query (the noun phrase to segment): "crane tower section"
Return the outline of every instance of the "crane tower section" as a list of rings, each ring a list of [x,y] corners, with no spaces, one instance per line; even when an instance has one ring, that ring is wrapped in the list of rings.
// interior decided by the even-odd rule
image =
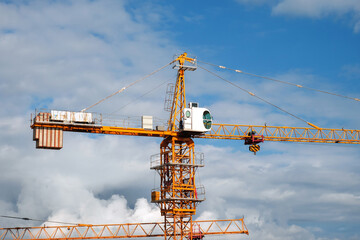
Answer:
[[[195,170],[203,164],[197,164],[195,157],[194,142],[191,136],[211,130],[211,121],[209,125],[208,123],[211,119],[210,112],[206,109],[202,108],[198,108],[196,104],[190,103],[186,109],[185,78],[184,74],[186,70],[192,71],[196,70],[196,59],[187,57],[187,53],[183,53],[175,59],[175,63],[173,68],[178,70],[177,79],[174,90],[170,117],[168,123],[168,131],[180,132],[180,136],[173,136],[165,137],[160,146],[160,164],[151,168],[156,170],[160,176],[160,191],[156,191],[152,193],[152,201],[158,204],[164,217],[165,227],[166,232],[165,239],[193,239],[193,224],[192,217],[196,212],[196,205],[205,199],[199,196],[199,192],[204,193],[203,188],[197,188],[195,180]]]

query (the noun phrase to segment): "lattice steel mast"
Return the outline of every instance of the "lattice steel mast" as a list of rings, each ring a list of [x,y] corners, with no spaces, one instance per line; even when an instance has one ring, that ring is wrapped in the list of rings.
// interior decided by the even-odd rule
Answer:
[[[152,166],[160,175],[160,192],[153,192],[152,201],[158,204],[164,217],[165,227],[165,239],[193,239],[192,222],[192,217],[196,212],[196,205],[205,199],[199,197],[195,183],[195,173],[197,168],[203,166],[201,162],[196,162],[195,158],[194,143],[191,137],[181,136],[170,136],[163,139],[160,148],[160,161],[158,165]],[[184,109],[186,106],[185,83],[185,70],[196,70],[195,59],[187,57],[186,52],[177,58],[175,67],[178,68],[177,80],[175,86],[170,116],[168,124],[168,131],[181,131]],[[188,66],[184,63],[189,63],[192,65]]]

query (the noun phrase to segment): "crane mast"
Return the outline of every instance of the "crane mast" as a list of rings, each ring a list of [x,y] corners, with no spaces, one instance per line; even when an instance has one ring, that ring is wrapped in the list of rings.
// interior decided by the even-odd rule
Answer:
[[[194,71],[196,69],[196,65],[192,66],[185,65],[185,61],[195,65],[195,59],[187,57],[187,53],[183,53],[183,54],[176,58],[174,62],[175,62],[174,68],[178,69],[177,79],[174,90],[170,116],[168,123],[168,131],[174,131],[178,129],[181,120],[183,116],[183,110],[186,106],[185,83],[185,70],[190,70]]]
[[[159,173],[160,177],[160,192],[156,191],[152,192],[152,202],[155,202],[160,208],[162,217],[164,215],[165,239],[193,239],[193,225],[192,218],[196,211],[196,205],[205,199],[199,198],[195,182],[195,173],[198,167],[204,166],[195,163],[195,155],[194,142],[190,137],[182,136],[167,136],[162,142],[160,146],[160,159],[159,164],[151,167]],[[185,65],[186,62],[194,63],[196,59],[188,58],[186,52],[176,59],[178,71],[170,117],[168,124],[168,131],[180,131],[180,126],[182,122],[184,109],[186,105],[185,84],[185,70],[196,70],[192,66],[190,67]]]

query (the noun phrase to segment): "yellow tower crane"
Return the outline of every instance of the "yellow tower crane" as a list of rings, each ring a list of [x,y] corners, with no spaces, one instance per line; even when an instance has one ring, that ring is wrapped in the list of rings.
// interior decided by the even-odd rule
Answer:
[[[164,218],[164,223],[142,223],[107,225],[85,225],[81,224],[69,226],[25,228],[0,228],[0,239],[84,239],[162,237],[166,239],[202,239],[205,235],[220,234],[249,234],[243,218],[226,220],[193,221],[197,205],[204,200],[204,191],[203,187],[196,185],[195,173],[198,168],[204,166],[201,157],[196,156],[193,138],[245,140],[245,144],[249,145],[249,150],[255,153],[260,150],[259,142],[268,141],[306,142],[327,143],[360,144],[360,130],[320,128],[309,122],[310,127],[284,127],[225,124],[216,124],[212,122],[212,117],[209,110],[205,108],[201,108],[195,103],[186,104],[185,85],[185,71],[192,71],[196,69],[196,59],[188,57],[185,52],[172,62],[178,73],[176,82],[170,103],[171,111],[167,129],[152,129],[151,119],[143,118],[143,128],[133,128],[102,125],[102,120],[96,119],[92,114],[84,111],[80,112],[54,111],[48,112],[44,111],[36,113],[32,120],[31,127],[34,131],[34,138],[37,148],[54,149],[61,149],[63,145],[63,131],[81,132],[106,134],[159,137],[163,138],[160,147],[160,153],[151,159],[151,168],[157,171],[160,176],[160,188],[152,192],[151,200],[158,205]],[[150,127],[145,125],[150,121]]]

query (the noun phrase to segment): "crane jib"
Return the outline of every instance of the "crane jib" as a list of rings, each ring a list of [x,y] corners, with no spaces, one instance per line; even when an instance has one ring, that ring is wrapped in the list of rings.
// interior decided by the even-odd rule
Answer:
[[[224,124],[213,124],[210,132],[203,134],[194,134],[190,136],[195,138],[218,139],[241,140],[249,140],[251,133],[256,131],[256,136],[262,136],[264,141],[310,142],[323,143],[360,144],[360,130],[336,129],[331,129],[321,128],[323,129],[290,127],[268,126],[238,125]],[[57,149],[61,149],[63,145],[63,131],[82,132],[102,134],[125,135],[139,136],[158,137],[164,138],[169,136],[176,137],[180,137],[183,132],[176,131],[158,130],[138,128],[133,128],[110,126],[104,126],[97,124],[66,122],[55,121],[50,118],[48,113],[40,113],[34,118],[31,126],[34,130],[33,138],[36,143],[36,148]],[[255,143],[263,142],[259,140]]]

